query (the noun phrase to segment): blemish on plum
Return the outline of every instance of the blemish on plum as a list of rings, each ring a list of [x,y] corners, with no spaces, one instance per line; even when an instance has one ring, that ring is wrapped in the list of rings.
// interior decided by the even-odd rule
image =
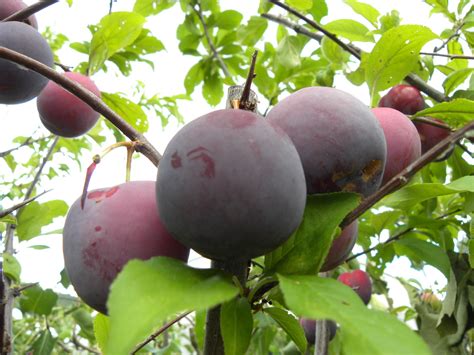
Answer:
[[[96,240],[83,250],[82,255],[83,260],[85,265],[89,267],[93,270],[98,273],[101,278],[109,282],[110,282],[116,277],[118,265],[110,260],[106,259],[103,254],[103,252],[107,248],[102,244],[102,242],[100,246]]]
[[[105,192],[105,197],[109,197],[113,195],[119,190],[119,186],[116,186],[110,189]]]
[[[98,232],[102,230],[102,227],[100,226],[96,226],[95,229],[96,232]]]
[[[188,156],[190,160],[201,160],[204,164],[204,169],[200,175],[209,178],[213,178],[215,175],[215,163],[213,158],[208,154],[209,150],[201,146],[198,147],[188,152],[187,155]]]
[[[181,158],[178,153],[179,152],[175,151],[172,156],[171,159],[171,166],[175,169],[180,168],[182,166],[182,162]]]
[[[101,198],[103,196],[104,192],[103,190],[99,190],[97,191],[93,191],[89,193],[88,192],[87,198],[89,199],[93,199],[97,200]]]
[[[366,165],[362,171],[362,179],[366,182],[370,181],[370,180],[379,175],[383,166],[382,161],[380,160],[372,160]]]

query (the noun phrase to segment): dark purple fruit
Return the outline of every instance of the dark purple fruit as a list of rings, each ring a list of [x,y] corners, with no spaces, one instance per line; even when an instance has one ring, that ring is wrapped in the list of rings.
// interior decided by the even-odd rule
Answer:
[[[189,250],[171,237],[162,224],[157,210],[154,181],[132,181],[110,188],[91,191],[87,194],[84,210],[80,207],[80,198],[72,205],[68,213],[63,231],[63,247],[65,266],[71,282],[80,298],[91,307],[103,313],[107,312],[106,305],[110,285],[117,275],[128,261],[135,258],[145,260],[155,256],[166,256],[187,261],[189,254]]]
[[[166,149],[158,169],[157,194],[160,215],[164,224],[177,240],[207,257],[218,260],[239,259],[248,259],[267,253],[285,242],[301,221],[306,200],[306,190],[302,165],[294,146],[286,134],[255,114],[247,111],[226,109],[215,111],[200,117],[183,127],[172,139]]]
[[[332,244],[325,261],[320,271],[323,272],[331,270],[345,262],[345,261],[351,252],[356,242],[358,234],[358,221],[356,220],[343,229],[340,235],[335,238]]]
[[[300,318],[300,325],[303,327],[307,341],[310,344],[314,346],[315,342],[316,320],[305,318]],[[337,325],[335,322],[331,320],[327,320],[327,325],[329,333],[329,340],[331,340],[335,337],[337,329]]]
[[[306,178],[308,194],[327,192],[347,191],[360,193],[366,197],[378,189],[382,180],[386,156],[386,145],[383,131],[371,110],[356,98],[349,94],[333,88],[323,87],[308,87],[300,90],[292,94],[277,104],[269,113],[267,117],[270,122],[280,127],[290,136],[301,158]]]
[[[0,21],[27,7],[27,6],[23,1],[19,0],[0,0]],[[30,25],[36,29],[38,29],[38,24],[35,16],[33,15],[24,20],[23,22]]]
[[[0,59],[0,103],[5,104],[19,104],[35,98],[48,83],[48,79],[33,71],[5,59]],[[19,52],[36,60],[50,67],[53,67],[53,54],[46,40],[32,27],[21,22],[0,22],[0,46]]]
[[[408,115],[412,115],[425,108],[425,103],[423,98],[418,89],[412,86],[406,85],[396,85],[384,96],[381,99],[378,106],[392,108],[401,112]]]

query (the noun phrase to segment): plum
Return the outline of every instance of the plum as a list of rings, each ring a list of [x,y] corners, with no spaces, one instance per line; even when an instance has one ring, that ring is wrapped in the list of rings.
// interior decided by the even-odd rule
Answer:
[[[86,133],[95,125],[101,115],[98,113],[80,99],[52,81],[51,80],[38,97],[37,102],[37,106],[41,121],[50,132],[59,136],[71,138],[79,136]],[[69,72],[63,74],[70,79],[75,81],[99,97],[101,96],[100,91],[90,78],[79,73]]]
[[[5,59],[0,59],[0,103],[7,104],[17,104],[29,101],[37,96],[46,85],[48,83],[48,79],[33,71]],[[53,54],[46,40],[32,27],[21,22],[0,22],[0,46],[19,52],[36,60],[50,67],[53,67]]]
[[[299,90],[281,101],[270,111],[267,117],[270,122],[280,127],[290,136],[301,158],[306,178],[308,194],[328,192],[346,191],[357,192],[365,196],[370,195],[378,189],[382,179],[386,156],[386,144],[382,128],[369,108],[352,95],[336,89],[327,87],[310,87]]]
[[[408,85],[396,85],[384,96],[380,99],[378,106],[392,108],[401,112],[408,115],[412,115],[425,108],[425,103],[423,98],[419,90],[415,87]]]
[[[307,318],[300,318],[300,321],[299,319],[300,324],[303,328],[307,342],[312,345],[316,344],[315,343],[316,320],[311,319]],[[334,321],[330,320],[327,320],[327,325],[329,332],[329,340],[331,340],[335,337],[337,329],[337,325]]]
[[[325,261],[320,271],[323,272],[333,269],[343,263],[347,258],[351,252],[356,242],[358,234],[358,221],[356,220],[350,224],[342,230],[342,231],[334,240],[329,251]]]
[[[63,231],[63,247],[65,266],[71,282],[80,298],[87,304],[102,313],[107,313],[106,304],[110,285],[126,263],[130,260],[136,258],[145,260],[155,256],[165,256],[187,261],[189,254],[189,250],[171,237],[161,222],[156,204],[154,181],[133,181],[109,188],[90,191],[87,195],[84,209],[81,209],[80,199],[74,202],[68,213]]]
[[[306,199],[306,189],[302,165],[295,148],[288,136],[282,131],[252,112],[241,110],[225,109],[211,112],[196,119],[183,127],[169,142],[159,166],[157,181],[157,196],[160,215],[165,226],[181,243],[214,260],[246,260],[271,251],[287,240],[302,220]]]
[[[353,270],[355,271],[342,273],[338,278],[339,281],[350,287],[356,292],[366,305],[369,303],[372,293],[372,284],[370,278],[367,273],[362,270]]]
[[[425,153],[437,144],[442,140],[448,137],[451,133],[449,129],[445,129],[431,125],[429,123],[417,122],[413,122],[417,130],[421,140],[421,150],[423,155]],[[445,122],[439,119],[432,119],[438,122],[444,124]]]
[[[27,6],[23,1],[19,0],[2,0],[0,3],[0,21],[27,7]],[[25,20],[23,22],[37,29],[38,29],[38,24],[35,16],[33,14]]]
[[[383,129],[387,145],[387,158],[382,183],[384,184],[390,180],[399,173],[411,163],[421,156],[421,144],[420,137],[415,126],[409,118],[401,112],[391,108],[384,107],[371,109],[379,121]]]

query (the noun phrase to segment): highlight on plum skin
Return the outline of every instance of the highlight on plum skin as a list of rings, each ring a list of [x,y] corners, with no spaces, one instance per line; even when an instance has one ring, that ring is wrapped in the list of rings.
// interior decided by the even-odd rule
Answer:
[[[325,87],[308,87],[295,92],[276,104],[267,116],[268,121],[279,127],[289,135],[299,153],[303,166],[306,179],[308,194],[343,191],[354,192],[367,196],[375,192],[380,186],[382,179],[386,158],[386,144],[382,128],[369,108],[355,97],[338,89]]]
[[[96,124],[101,115],[80,99],[51,80],[38,97],[37,102],[37,106],[40,118],[45,127],[51,132],[59,136],[68,138],[77,137],[86,133]],[[88,77],[79,73],[71,72],[66,72],[63,75],[78,83],[100,98],[101,94],[94,82]]]
[[[246,111],[226,109],[214,111],[198,118],[183,127],[171,140],[164,153],[158,169],[157,196],[161,219],[166,227],[181,243],[214,260],[244,259],[248,260],[271,251],[286,241],[301,222],[306,201],[306,187],[302,165],[294,145],[285,133],[254,113]]]
[[[155,189],[155,181],[133,181],[109,188],[90,191],[87,195],[84,210],[80,206],[80,199],[76,200],[69,210],[63,231],[63,249],[65,266],[71,282],[79,297],[88,305],[100,312],[107,313],[106,304],[110,285],[126,263],[132,259],[140,259],[144,260],[157,256],[167,256],[186,262],[189,256],[189,248],[184,247],[170,235],[161,222],[156,204]]]
[[[365,271],[361,270],[355,270],[351,272],[347,272],[340,274],[337,280],[352,288],[359,296],[366,305],[370,302],[370,300],[372,293],[372,283],[369,276]]]

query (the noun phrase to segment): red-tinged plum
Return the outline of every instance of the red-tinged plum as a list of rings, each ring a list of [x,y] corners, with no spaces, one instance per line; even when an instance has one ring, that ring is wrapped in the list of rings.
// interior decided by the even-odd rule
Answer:
[[[165,151],[158,170],[157,195],[160,215],[165,226],[181,243],[214,260],[247,260],[271,251],[286,241],[301,222],[306,200],[306,188],[302,166],[294,145],[285,133],[254,113],[242,110],[225,109],[212,112],[196,119],[185,126],[172,138]]]
[[[329,251],[325,261],[320,271],[323,272],[331,270],[340,265],[345,261],[351,252],[356,242],[358,234],[358,221],[356,220],[343,229],[341,233],[334,240]]]
[[[380,123],[383,129],[387,145],[387,157],[382,184],[384,184],[390,180],[415,160],[421,156],[421,143],[419,134],[415,126],[409,118],[401,112],[391,108],[382,107],[380,108],[374,108],[373,111]]]
[[[422,154],[426,153],[429,150],[437,144],[442,140],[446,138],[451,134],[450,130],[435,126],[428,123],[420,122],[413,122],[419,134],[421,140]],[[445,122],[439,119],[432,119],[438,122],[444,124]]]
[[[0,104],[17,104],[26,102],[38,96],[41,91],[48,83],[48,79],[33,71],[5,59],[0,59]],[[53,54],[46,40],[32,27],[21,22],[0,22],[0,46],[13,50],[30,57],[50,67],[53,67]]]
[[[37,102],[37,106],[40,118],[45,127],[51,132],[59,136],[71,138],[85,134],[95,125],[101,115],[81,100],[51,80],[38,97]],[[69,72],[63,74],[70,79],[75,81],[99,97],[101,96],[100,91],[90,78],[79,73]]]
[[[408,115],[412,115],[425,108],[425,103],[423,98],[419,90],[413,86],[405,85],[396,85],[384,96],[383,96],[379,102],[379,107],[385,107],[392,108],[401,112]]]
[[[342,273],[338,278],[339,281],[352,288],[356,292],[366,305],[370,302],[370,300],[372,293],[372,284],[370,278],[367,273],[362,270],[353,270],[355,271]]]
[[[299,319],[300,324],[303,328],[307,342],[312,345],[316,344],[315,343],[316,320],[305,318],[300,318],[300,321]],[[327,325],[329,332],[329,340],[331,340],[335,337],[337,329],[337,325],[334,321],[330,320],[327,320]]]
[[[27,6],[23,1],[19,0],[2,0],[0,3],[0,21],[27,7]],[[36,29],[38,29],[38,24],[35,16],[33,15],[22,21]]]
[[[292,94],[277,104],[268,114],[268,121],[282,128],[291,138],[300,156],[306,177],[307,189],[309,194],[328,192],[347,191],[360,193],[366,197],[378,189],[381,183],[386,157],[386,144],[382,128],[369,108],[352,95],[336,89],[327,87],[308,87],[300,90]]]
[[[106,303],[111,283],[127,262],[132,259],[140,259],[144,260],[157,256],[165,256],[187,261],[189,254],[189,250],[171,237],[163,225],[158,214],[155,195],[155,181],[132,181],[110,188],[91,191],[87,194],[86,201],[83,210],[79,199],[72,205],[68,213],[63,231],[63,247],[65,266],[71,282],[80,298],[91,307],[106,314]]]

